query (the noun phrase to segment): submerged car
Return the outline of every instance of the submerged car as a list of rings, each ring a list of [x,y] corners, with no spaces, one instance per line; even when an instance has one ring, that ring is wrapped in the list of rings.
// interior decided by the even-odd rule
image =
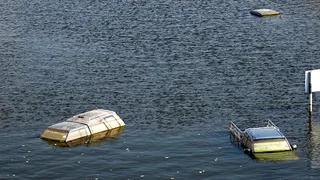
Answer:
[[[120,127],[94,134],[90,136],[83,137],[75,140],[66,142],[62,142],[54,140],[50,140],[46,139],[47,143],[50,145],[57,147],[66,147],[71,148],[69,147],[74,147],[82,145],[86,146],[91,147],[99,146],[105,144],[106,141],[111,142],[115,140],[122,132],[124,130],[125,126],[122,126]]]
[[[282,134],[277,126],[270,120],[268,120],[267,126],[263,127],[252,128],[248,128],[243,131],[241,131],[231,120],[229,128],[230,132],[236,139],[244,148],[244,152],[249,154],[264,153],[274,152],[291,151],[297,148],[297,146],[295,145],[290,145],[290,144],[286,137]]]
[[[89,111],[72,117],[63,122],[50,126],[41,134],[41,138],[48,140],[62,142],[68,142],[72,141],[89,136],[106,131],[109,131],[113,129],[125,126],[125,124],[121,118],[113,111],[101,109],[97,109],[95,110]]]
[[[256,10],[252,10],[251,9],[250,14],[261,17],[265,17],[280,16],[281,14],[281,13],[271,9],[254,9]]]

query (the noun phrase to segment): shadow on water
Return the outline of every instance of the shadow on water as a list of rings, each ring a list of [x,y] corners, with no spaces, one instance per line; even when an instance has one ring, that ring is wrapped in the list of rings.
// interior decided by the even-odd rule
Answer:
[[[63,142],[56,141],[50,140],[44,140],[49,144],[56,147],[63,147],[61,148],[68,147],[66,148],[74,147],[82,145],[89,147],[94,147],[102,145],[106,142],[110,142],[111,143],[121,134],[124,129],[124,127],[119,127],[121,128],[117,128],[107,131],[106,131],[89,136],[74,140],[75,141]]]

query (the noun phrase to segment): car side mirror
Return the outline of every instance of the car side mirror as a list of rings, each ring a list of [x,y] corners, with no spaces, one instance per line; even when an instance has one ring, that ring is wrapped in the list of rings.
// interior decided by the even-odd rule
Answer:
[[[292,145],[292,147],[291,145],[292,149],[295,149],[293,150],[297,149],[297,145]]]

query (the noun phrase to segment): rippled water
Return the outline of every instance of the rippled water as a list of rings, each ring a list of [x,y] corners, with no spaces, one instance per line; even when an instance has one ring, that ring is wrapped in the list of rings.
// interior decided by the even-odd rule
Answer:
[[[320,2],[314,0],[272,1],[260,0],[229,1],[213,0],[168,0],[76,1],[12,0],[0,2],[0,128],[1,145],[0,150],[0,179],[237,179],[241,178],[250,179],[317,179],[320,174],[320,135],[319,98],[314,93],[313,126],[308,125],[308,96],[304,92],[304,71],[320,68],[319,56],[320,24]],[[112,109],[128,124],[120,135],[103,141],[66,148],[50,145],[38,137],[47,126],[60,122],[73,115],[97,108]],[[251,158],[230,142],[227,124],[232,120],[242,128],[260,125],[267,119],[272,119],[292,143],[299,146],[295,153],[299,160],[279,161],[263,161]],[[283,13],[280,18],[257,18],[248,13],[253,8],[272,8]]]

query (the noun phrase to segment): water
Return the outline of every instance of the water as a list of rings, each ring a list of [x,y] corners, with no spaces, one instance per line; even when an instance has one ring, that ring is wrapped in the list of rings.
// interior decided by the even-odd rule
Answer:
[[[304,92],[304,71],[320,68],[319,57],[320,3],[315,0],[274,1],[258,0],[233,1],[207,0],[196,1],[180,0],[64,1],[24,0],[2,1],[0,3],[0,128],[1,145],[0,152],[0,179],[237,179],[241,178],[262,179],[317,179],[320,174],[320,135],[319,98],[314,93],[313,126],[308,126],[308,96]],[[67,148],[50,145],[38,137],[47,126],[63,121],[68,117],[96,108],[110,109],[117,112],[127,125],[121,135],[99,142]],[[247,156],[229,141],[228,123],[232,120],[242,128],[260,125],[265,119],[272,119],[292,143],[299,145],[296,154],[300,159],[291,161],[261,161]],[[261,8],[274,8],[282,13],[281,18],[258,18],[249,14],[250,9]]]

